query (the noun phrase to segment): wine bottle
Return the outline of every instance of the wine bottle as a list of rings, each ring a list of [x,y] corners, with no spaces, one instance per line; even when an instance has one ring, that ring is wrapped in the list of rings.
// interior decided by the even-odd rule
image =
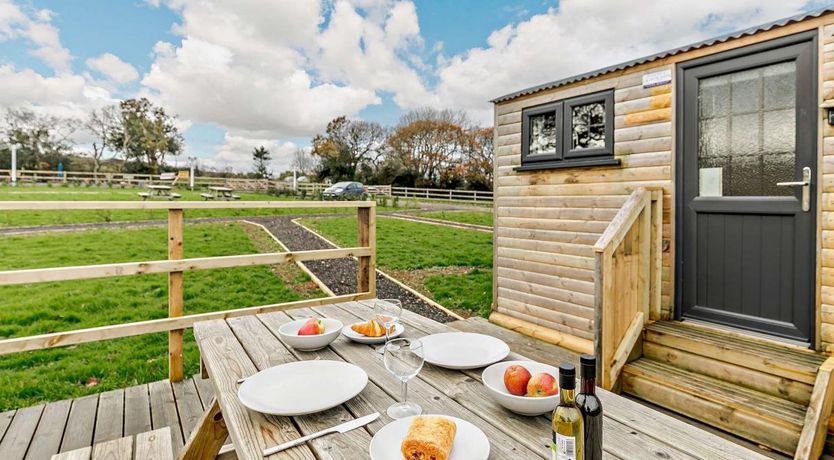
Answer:
[[[552,418],[552,442],[551,447],[553,460],[584,460],[584,432],[582,416],[575,403],[576,370],[573,364],[560,364],[559,369],[560,403],[554,411]]]
[[[582,415],[584,427],[584,450],[585,460],[602,460],[603,425],[603,411],[601,402],[595,393],[596,381],[596,358],[591,355],[581,355],[580,360],[580,392],[576,397],[576,405]]]

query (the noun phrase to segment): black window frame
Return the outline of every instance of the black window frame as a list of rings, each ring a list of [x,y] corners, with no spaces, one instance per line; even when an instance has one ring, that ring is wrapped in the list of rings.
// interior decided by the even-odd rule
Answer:
[[[550,103],[529,108],[522,110],[522,126],[523,130],[522,141],[522,164],[528,163],[554,161],[562,158],[563,143],[561,142],[562,126],[563,102]],[[555,117],[556,136],[557,136],[556,148],[553,153],[541,154],[534,154],[530,159],[529,148],[530,136],[532,127],[530,123],[530,118],[549,113],[554,113]]]
[[[564,106],[564,121],[563,132],[565,133],[564,144],[564,159],[595,157],[602,156],[613,155],[613,133],[614,129],[613,116],[613,90],[591,94],[569,99],[563,102]],[[574,107],[594,103],[603,103],[605,112],[604,139],[604,147],[577,149],[572,149],[573,119],[572,113]]]
[[[522,109],[521,152],[521,166],[514,169],[518,171],[590,166],[618,165],[620,161],[614,158],[614,92],[612,88],[594,93],[574,97]],[[573,124],[572,115],[573,107],[598,102],[603,103],[605,108],[605,147],[578,149],[572,149],[572,132]],[[530,117],[554,112],[556,120],[556,149],[551,153],[530,155],[529,150],[531,127]]]

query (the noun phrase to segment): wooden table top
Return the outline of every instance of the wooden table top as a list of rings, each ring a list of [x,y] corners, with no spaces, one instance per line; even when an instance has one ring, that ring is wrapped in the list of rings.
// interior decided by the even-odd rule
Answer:
[[[209,186],[208,189],[213,191],[224,192],[229,192],[233,191],[233,189],[228,187],[216,186]]]
[[[157,190],[170,190],[173,188],[169,185],[156,185],[152,184],[147,186],[148,189]]]
[[[375,353],[371,346],[353,343],[342,335],[327,348],[316,352],[303,352],[286,347],[278,338],[277,330],[284,322],[307,317],[331,317],[348,324],[372,317],[372,302],[348,303],[196,323],[194,330],[204,363],[214,385],[228,430],[240,459],[261,459],[263,449],[375,412],[380,412],[380,418],[365,427],[343,434],[330,435],[275,455],[269,459],[346,459],[367,458],[371,436],[392,420],[384,412],[400,393],[400,383],[384,367],[382,355]],[[426,364],[418,377],[409,382],[409,399],[420,404],[426,414],[445,414],[468,420],[483,430],[491,444],[491,459],[550,459],[551,424],[548,416],[524,417],[507,411],[491,400],[480,381],[481,369],[457,372]],[[290,418],[265,415],[246,409],[237,398],[237,380],[272,366],[295,361],[313,359],[343,360],[361,366],[369,375],[369,383],[362,393],[347,403],[321,413]],[[758,453],[610,392],[597,389],[604,408],[604,449],[606,458],[641,459],[650,458],[767,459]],[[494,335],[507,342],[513,352],[508,359],[519,359],[524,352],[553,357],[549,364],[557,365],[561,360],[575,360],[576,354],[496,326],[478,318],[445,325],[406,311],[400,321],[406,326],[405,337],[418,337],[435,333],[463,330]]]

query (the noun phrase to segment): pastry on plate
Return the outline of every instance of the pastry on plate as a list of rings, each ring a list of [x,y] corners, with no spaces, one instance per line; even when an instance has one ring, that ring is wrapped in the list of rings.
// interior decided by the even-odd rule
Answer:
[[[401,445],[401,452],[406,460],[448,460],[453,446],[457,428],[455,422],[446,418],[437,416],[419,416],[414,418]]]
[[[351,325],[351,329],[356,332],[360,334],[364,335],[368,337],[380,337],[385,335],[385,329],[379,322],[374,319],[372,319],[367,322],[363,323],[359,323]],[[388,331],[393,332],[393,327]]]

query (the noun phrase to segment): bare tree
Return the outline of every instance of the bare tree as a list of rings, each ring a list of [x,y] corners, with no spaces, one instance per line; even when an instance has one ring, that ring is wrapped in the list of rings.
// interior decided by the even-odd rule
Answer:
[[[4,122],[0,128],[0,133],[7,144],[17,144],[21,146],[18,152],[18,161],[23,169],[47,169],[55,167],[60,161],[65,160],[67,155],[72,152],[74,143],[71,137],[78,130],[79,122],[75,119],[39,114],[29,109],[15,108],[8,108],[5,113]]]
[[[299,148],[294,151],[291,164],[292,169],[304,175],[310,174],[317,167],[317,160],[310,151],[302,148]]]
[[[91,156],[93,160],[93,172],[96,173],[100,171],[102,158],[107,150],[111,150],[111,139],[114,131],[118,126],[120,122],[120,118],[119,107],[112,105],[92,110],[83,124],[85,129],[94,136],[94,140],[91,145],[92,149]]]

